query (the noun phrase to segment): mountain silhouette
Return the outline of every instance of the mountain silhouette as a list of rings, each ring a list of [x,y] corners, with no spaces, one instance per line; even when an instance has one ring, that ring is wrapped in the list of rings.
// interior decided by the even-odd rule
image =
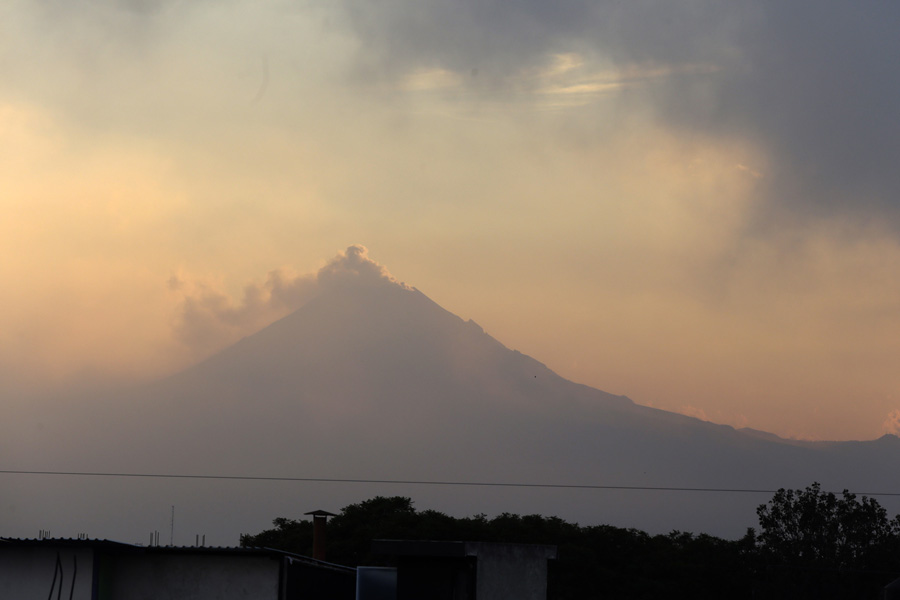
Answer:
[[[505,347],[476,324],[453,315],[416,290],[364,262],[354,266],[335,263],[319,274],[318,292],[299,309],[187,370],[154,383],[101,397],[72,399],[89,408],[64,424],[44,427],[62,450],[26,460],[34,469],[423,482],[459,482],[503,485],[462,485],[106,479],[41,482],[42,503],[63,495],[71,511],[96,528],[138,532],[141,510],[160,511],[159,505],[179,504],[198,532],[226,536],[262,528],[275,516],[297,517],[314,508],[336,509],[376,494],[409,495],[421,506],[458,514],[513,512],[556,515],[585,524],[608,523],[662,532],[675,529],[736,536],[755,523],[755,507],[771,498],[771,490],[821,482],[824,489],[872,492],[897,490],[900,440],[890,435],[871,442],[800,442],[753,430],[741,430],[635,404],[629,399],[566,380],[535,359]],[[113,515],[107,506],[120,500],[133,506]],[[672,488],[743,491],[687,491]]]

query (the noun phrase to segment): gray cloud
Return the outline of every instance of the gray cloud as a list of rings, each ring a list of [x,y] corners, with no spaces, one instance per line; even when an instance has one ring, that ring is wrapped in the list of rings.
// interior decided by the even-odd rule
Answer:
[[[769,195],[778,204],[850,215],[859,209],[887,209],[895,219],[900,181],[896,167],[900,158],[900,140],[896,134],[900,121],[896,107],[900,101],[900,74],[893,62],[900,49],[900,41],[893,33],[900,22],[900,5],[882,2],[847,3],[767,2],[764,16],[737,31],[734,39],[741,56],[741,66],[722,71],[715,87],[715,103],[711,109],[690,101],[689,90],[673,87],[665,97],[667,112],[680,124],[756,137],[772,155]]]
[[[343,0],[349,22],[363,43],[363,55],[383,73],[390,75],[412,67],[437,66],[466,72],[476,68],[480,77],[471,79],[470,85],[479,85],[482,74],[496,82],[515,77],[522,68],[544,60],[547,53],[580,50],[602,53],[604,57],[622,63],[662,63],[721,60],[723,48],[732,43],[740,23],[759,11],[733,6],[726,10],[718,3],[704,0],[663,3],[638,0],[626,3],[613,1],[565,0],[551,3],[535,0],[514,0],[500,3],[465,0],[450,3],[431,0],[411,4],[403,0],[396,0],[374,4],[358,0]]]
[[[504,3],[463,0],[450,3],[434,0],[412,3],[397,0],[377,3],[343,0],[349,21],[363,43],[362,62],[368,70],[389,77],[417,67],[440,67],[472,74],[466,85],[498,90],[511,85],[516,73],[545,59],[548,53],[574,50],[593,53],[621,66],[707,64],[717,69],[681,72],[622,92],[621,107],[649,104],[668,126],[705,135],[740,136],[760,144],[770,158],[765,181],[768,210],[781,217],[784,209],[797,214],[819,213],[827,216],[890,217],[900,226],[900,135],[900,72],[893,63],[900,52],[900,38],[894,34],[900,22],[900,4],[872,0],[859,3],[761,0],[751,3],[722,3],[705,0],[670,2],[613,2],[512,0]]]

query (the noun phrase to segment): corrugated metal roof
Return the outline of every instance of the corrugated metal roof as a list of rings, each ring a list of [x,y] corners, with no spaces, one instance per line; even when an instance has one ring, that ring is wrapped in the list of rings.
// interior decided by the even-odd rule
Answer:
[[[68,547],[99,548],[108,549],[127,550],[131,549],[134,550],[142,548],[134,544],[125,543],[106,539],[74,538],[0,538],[0,547],[22,546],[29,547],[40,547],[38,546],[57,547],[61,546]]]
[[[285,558],[315,567],[345,572],[354,572],[354,568],[318,560],[305,556],[268,547],[188,546],[149,546],[125,543],[102,539],[74,538],[0,538],[0,548],[27,547],[35,547],[56,548],[60,547],[94,549],[124,552],[143,552],[157,554],[245,555],[268,556],[274,558]]]

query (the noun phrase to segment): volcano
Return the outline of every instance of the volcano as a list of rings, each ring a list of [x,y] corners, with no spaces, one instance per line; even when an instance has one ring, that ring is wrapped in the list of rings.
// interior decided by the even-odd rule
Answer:
[[[563,379],[537,360],[504,346],[476,324],[449,313],[416,289],[399,282],[366,257],[348,254],[319,273],[317,292],[297,310],[187,370],[151,384],[92,398],[72,398],[68,405],[83,407],[74,420],[42,423],[41,434],[62,441],[64,450],[31,455],[19,450],[26,469],[114,473],[296,478],[304,481],[153,478],[59,478],[12,489],[6,517],[48,529],[40,514],[67,515],[106,537],[138,541],[176,505],[196,532],[233,544],[237,533],[262,529],[275,517],[296,518],[314,508],[335,509],[379,494],[411,496],[419,506],[459,515],[507,512],[552,514],[584,524],[610,524],[666,533],[674,529],[735,537],[755,523],[755,508],[781,487],[804,487],[818,480],[825,489],[877,492],[897,489],[900,440],[890,435],[872,442],[800,442],[750,430],[742,430],[636,404],[631,400]]]

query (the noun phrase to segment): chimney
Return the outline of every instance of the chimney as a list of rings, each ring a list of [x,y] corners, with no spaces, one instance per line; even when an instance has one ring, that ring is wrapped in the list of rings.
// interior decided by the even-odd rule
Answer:
[[[313,559],[324,561],[326,553],[326,522],[328,517],[336,516],[335,514],[322,510],[316,510],[304,514],[313,516]]]

